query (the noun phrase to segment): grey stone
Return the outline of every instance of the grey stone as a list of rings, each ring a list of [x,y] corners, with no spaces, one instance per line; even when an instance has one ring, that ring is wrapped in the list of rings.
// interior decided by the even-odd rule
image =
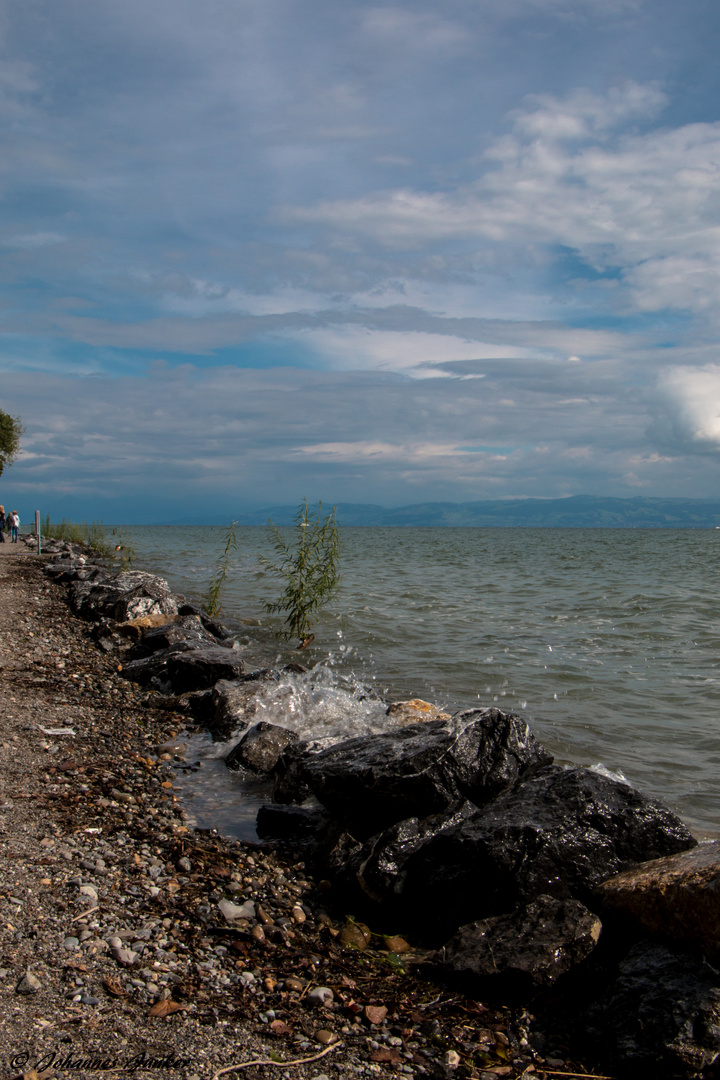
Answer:
[[[255,905],[251,900],[241,905],[235,904],[231,901],[223,899],[218,904],[218,908],[225,919],[230,923],[239,919],[255,919]]]
[[[16,993],[26,995],[36,994],[42,987],[41,982],[30,971],[26,971],[16,985]]]
[[[317,1007],[323,1007],[333,1002],[334,998],[333,991],[327,987],[316,987],[308,993],[306,999],[308,1003]]]

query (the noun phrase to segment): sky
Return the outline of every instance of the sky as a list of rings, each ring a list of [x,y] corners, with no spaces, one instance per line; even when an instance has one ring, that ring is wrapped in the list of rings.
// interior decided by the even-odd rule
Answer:
[[[125,522],[221,517],[251,507],[301,501],[408,503],[577,495],[717,497],[720,477],[720,8],[714,0],[411,0],[388,4],[344,0],[0,0],[0,409],[23,418],[23,454],[0,478],[0,501],[29,519],[33,511]]]

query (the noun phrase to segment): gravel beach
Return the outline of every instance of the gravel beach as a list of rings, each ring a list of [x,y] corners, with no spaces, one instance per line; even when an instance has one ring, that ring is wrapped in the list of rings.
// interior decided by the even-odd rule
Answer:
[[[319,1079],[342,1076],[496,1077],[587,1075],[561,1044],[534,1049],[531,1018],[521,1010],[495,1008],[414,975],[418,956],[382,938],[402,928],[371,927],[372,937],[327,904],[326,883],[314,881],[306,867],[276,845],[255,846],[190,828],[173,788],[187,764],[177,746],[185,721],[161,700],[118,676],[118,659],[101,651],[66,605],[64,586],[50,583],[41,570],[45,559],[23,542],[0,545],[0,672],[3,680],[0,737],[0,998],[0,1077],[135,1075],[208,1080],[219,1075]]]

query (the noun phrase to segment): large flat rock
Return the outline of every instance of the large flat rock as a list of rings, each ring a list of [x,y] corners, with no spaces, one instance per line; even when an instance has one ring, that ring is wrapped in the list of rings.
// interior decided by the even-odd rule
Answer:
[[[514,786],[520,778],[552,761],[551,755],[537,742],[524,719],[491,708],[460,714],[451,720],[409,725],[394,731],[346,740],[316,754],[309,754],[299,762],[299,771],[306,786],[330,812],[346,823],[355,836],[365,838],[394,823],[410,817],[423,817],[440,812],[459,800],[468,799],[481,806]]]
[[[720,841],[700,844],[692,850],[642,864],[613,877],[599,885],[599,894],[606,909],[628,916],[649,932],[672,940],[699,947],[712,957],[720,956]]]
[[[121,675],[142,685],[150,685],[165,692],[178,695],[211,687],[220,680],[236,679],[244,674],[243,661],[237,651],[220,645],[193,648],[189,643],[181,642],[142,659],[131,661],[123,665]]]

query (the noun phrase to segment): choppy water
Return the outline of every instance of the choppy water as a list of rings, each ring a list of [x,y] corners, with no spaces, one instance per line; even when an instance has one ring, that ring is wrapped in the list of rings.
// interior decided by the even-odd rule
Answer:
[[[558,759],[587,765],[600,763],[676,809],[699,835],[720,835],[720,653],[720,530],[689,530],[346,528],[342,530],[341,588],[315,628],[314,644],[300,655],[311,673],[283,683],[266,700],[267,718],[305,732],[379,730],[385,722],[381,699],[425,698],[451,709],[493,704],[522,713]],[[241,646],[251,667],[299,657],[277,643],[278,618],[264,615],[262,601],[275,599],[282,589],[258,561],[261,554],[273,555],[265,529],[240,528],[224,598],[224,618],[242,619]],[[132,527],[137,566],[163,574],[175,589],[195,599],[203,593],[223,545],[223,530],[216,527]],[[207,760],[192,781],[198,823],[248,835],[258,798],[219,764],[222,748],[196,736],[189,753]]]

